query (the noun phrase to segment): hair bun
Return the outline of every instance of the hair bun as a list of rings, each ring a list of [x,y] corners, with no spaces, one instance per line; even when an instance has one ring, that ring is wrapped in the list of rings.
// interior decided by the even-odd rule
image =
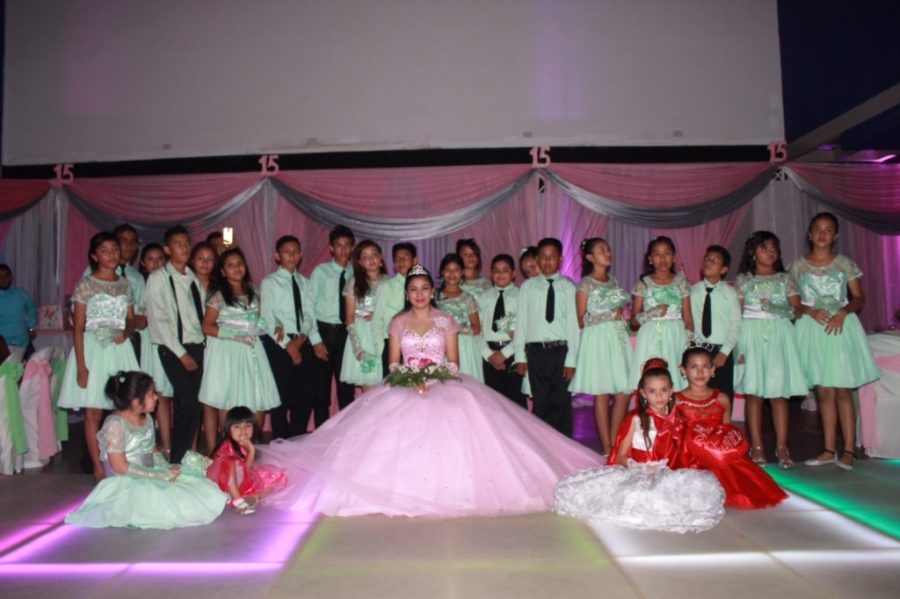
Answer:
[[[659,368],[668,370],[668,365],[667,361],[658,357],[654,357],[647,360],[644,364],[642,368],[642,374],[650,370]]]

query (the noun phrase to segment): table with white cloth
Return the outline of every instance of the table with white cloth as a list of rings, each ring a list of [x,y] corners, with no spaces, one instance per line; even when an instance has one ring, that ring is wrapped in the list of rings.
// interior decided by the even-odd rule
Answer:
[[[866,338],[880,370],[881,379],[859,389],[860,423],[861,434],[860,440],[868,456],[882,458],[900,458],[900,331],[889,331],[870,335]]]

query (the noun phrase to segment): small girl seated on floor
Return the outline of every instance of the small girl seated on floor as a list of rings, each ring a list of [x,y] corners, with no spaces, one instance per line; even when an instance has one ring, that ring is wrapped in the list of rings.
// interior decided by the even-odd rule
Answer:
[[[674,414],[673,382],[666,361],[654,357],[644,364],[639,383],[639,407],[627,415],[619,429],[606,466],[582,471],[562,479],[557,486],[553,508],[555,512],[596,523],[612,523],[631,528],[677,532],[699,532],[714,527],[724,515],[725,492],[712,473],[692,469],[671,470],[670,465],[677,459],[681,443],[681,422]]]
[[[212,455],[213,462],[207,472],[208,478],[217,483],[220,489],[230,495],[232,508],[240,515],[249,515],[255,512],[257,504],[262,497],[285,486],[287,481],[286,474],[282,469],[268,465],[255,465],[256,449],[252,442],[256,422],[254,414],[248,407],[239,406],[230,409],[227,413],[223,427],[223,437]]]
[[[120,527],[168,529],[209,523],[216,519],[224,509],[228,498],[205,477],[206,458],[188,451],[180,465],[170,465],[155,448],[155,425],[151,415],[158,400],[153,380],[148,374],[138,371],[120,372],[107,379],[105,394],[114,403],[115,411],[108,417],[97,435],[100,458],[106,474],[79,509],[67,515],[66,523],[86,527]]]

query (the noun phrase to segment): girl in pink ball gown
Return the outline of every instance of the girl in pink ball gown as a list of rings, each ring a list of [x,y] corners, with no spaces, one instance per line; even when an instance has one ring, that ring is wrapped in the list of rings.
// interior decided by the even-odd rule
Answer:
[[[261,451],[263,461],[286,469],[290,487],[270,498],[272,503],[329,515],[348,516],[377,513],[392,516],[447,517],[512,514],[549,510],[557,482],[569,473],[602,464],[600,455],[562,435],[514,403],[466,375],[419,389],[384,384],[374,387],[312,434],[272,443]],[[413,268],[406,279],[408,309],[393,319],[388,334],[391,365],[439,364],[458,369],[458,328],[452,317],[434,307],[434,285],[431,276],[421,267]]]

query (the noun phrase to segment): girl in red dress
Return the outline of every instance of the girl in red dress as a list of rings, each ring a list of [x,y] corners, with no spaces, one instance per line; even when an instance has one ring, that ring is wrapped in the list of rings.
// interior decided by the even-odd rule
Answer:
[[[232,408],[227,412],[223,428],[223,438],[211,456],[213,461],[207,472],[207,477],[218,484],[219,488],[231,496],[231,505],[236,512],[242,515],[254,514],[258,502],[264,496],[285,487],[287,480],[284,470],[270,465],[254,465],[256,454],[252,439],[256,422],[255,415],[249,408],[241,406]]]
[[[675,415],[683,421],[685,427],[683,444],[673,467],[683,467],[704,469],[713,472],[719,480],[726,493],[726,506],[747,509],[775,507],[788,496],[765,471],[752,462],[747,455],[749,445],[742,431],[730,423],[729,397],[708,386],[714,369],[709,351],[701,347],[692,347],[683,353],[681,370],[688,383],[688,388],[676,394]]]
[[[725,493],[713,473],[695,469],[670,470],[666,463],[677,456],[682,431],[678,420],[672,412],[674,406],[671,375],[664,360],[654,358],[645,363],[639,383],[639,408],[628,415],[618,430],[616,441],[610,453],[608,466],[580,471],[563,479],[557,486],[553,508],[555,512],[595,523],[611,523],[638,529],[696,533],[714,527],[724,515]]]

